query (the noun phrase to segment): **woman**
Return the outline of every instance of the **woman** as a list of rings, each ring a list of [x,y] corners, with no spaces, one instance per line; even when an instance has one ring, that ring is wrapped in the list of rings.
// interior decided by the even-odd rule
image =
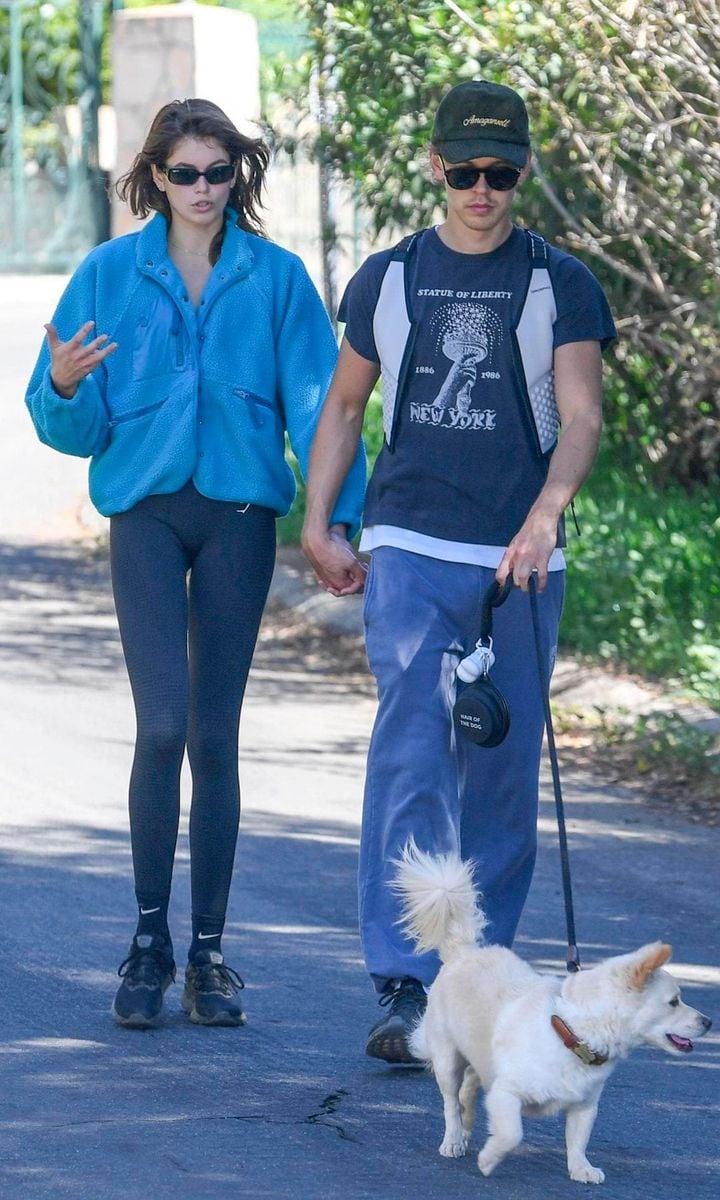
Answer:
[[[286,514],[294,497],[294,478],[283,457],[286,431],[303,470],[336,355],[335,339],[319,298],[299,259],[265,239],[258,212],[269,152],[263,142],[243,136],[217,106],[203,99],[167,103],[155,117],[144,146],[116,188],[138,218],[156,214],[140,231],[97,246],[77,269],[59,304],[29,387],[27,403],[40,440],[65,453],[90,457],[90,496],[101,513],[110,517],[110,554],[115,604],[137,717],[137,736],[130,785],[130,822],[138,922],[112,1009],[121,1025],[143,1027],[157,1024],[175,967],[167,913],[179,816],[181,764],[186,747],[194,782],[190,820],[192,931],[182,1004],[192,1020],[201,1024],[240,1025],[246,1019],[236,994],[243,981],[224,961],[221,944],[239,821],[237,742],[241,703],[274,562],[276,516]],[[352,480],[339,500],[333,519],[352,530],[357,526],[365,469],[359,449]]]

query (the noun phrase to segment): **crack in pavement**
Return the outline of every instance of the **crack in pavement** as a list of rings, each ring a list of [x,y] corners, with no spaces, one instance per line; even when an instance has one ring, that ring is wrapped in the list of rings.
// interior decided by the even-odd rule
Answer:
[[[341,1139],[353,1142],[358,1141],[350,1135],[340,1123],[324,1120],[324,1118],[334,1115],[339,1108],[343,1098],[351,1095],[347,1089],[337,1089],[339,1091],[328,1094],[321,1103],[319,1111],[309,1115],[306,1119],[307,1123],[315,1125],[321,1125],[336,1131]]]
[[[205,1115],[185,1114],[139,1118],[135,1114],[132,1119],[134,1125],[140,1123],[145,1125],[218,1121],[256,1122],[261,1121],[271,1125],[308,1124],[334,1130],[341,1139],[353,1142],[358,1140],[349,1135],[342,1124],[325,1119],[336,1113],[344,1097],[350,1094],[346,1089],[340,1089],[336,1092],[331,1093],[321,1101],[318,1111],[310,1114],[306,1117],[274,1117],[263,1113],[237,1114],[209,1114]],[[104,1119],[91,1119],[51,1124],[43,1126],[45,1131],[54,1131],[92,1126],[115,1126],[129,1124],[130,1116]]]

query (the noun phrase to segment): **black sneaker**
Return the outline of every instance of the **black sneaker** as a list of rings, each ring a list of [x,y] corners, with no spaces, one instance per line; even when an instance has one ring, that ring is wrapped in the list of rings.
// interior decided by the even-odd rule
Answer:
[[[396,988],[385,992],[379,1000],[380,1006],[389,1006],[389,1012],[370,1030],[365,1053],[390,1063],[422,1064],[412,1053],[409,1046],[409,1038],[425,1011],[427,1002],[426,994],[420,982],[411,977],[400,981]]]
[[[215,951],[199,951],[187,965],[185,977],[185,988],[181,1004],[193,1022],[206,1025],[237,1026],[245,1023],[247,1018],[235,993],[244,988],[244,983],[237,973],[225,964],[222,954]]]
[[[136,1028],[147,1028],[156,1026],[159,1022],[165,990],[175,981],[176,971],[171,941],[162,935],[135,935],[128,955],[117,971],[122,980],[112,1007],[112,1014],[120,1025]]]

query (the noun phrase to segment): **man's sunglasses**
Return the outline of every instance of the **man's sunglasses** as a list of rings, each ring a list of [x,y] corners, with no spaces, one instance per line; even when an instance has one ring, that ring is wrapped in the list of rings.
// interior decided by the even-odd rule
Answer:
[[[233,177],[235,170],[235,163],[223,163],[209,168],[205,171],[200,171],[193,167],[185,166],[169,167],[165,166],[161,168],[170,183],[181,186],[190,186],[195,184],[202,175],[209,185],[217,185],[229,182]]]
[[[455,190],[468,190],[475,186],[480,176],[484,176],[488,187],[493,190],[502,191],[509,191],[517,185],[521,173],[519,169],[508,165],[494,164],[486,168],[479,168],[471,166],[446,167],[443,162],[443,172],[448,185]]]

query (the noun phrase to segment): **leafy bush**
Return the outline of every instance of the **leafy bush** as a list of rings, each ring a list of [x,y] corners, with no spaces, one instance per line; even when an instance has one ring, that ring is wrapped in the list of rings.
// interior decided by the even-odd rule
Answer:
[[[677,486],[659,489],[645,472],[634,478],[615,452],[606,449],[577,503],[582,536],[571,544],[568,555],[568,588],[562,631],[565,647],[655,677],[675,680],[692,689],[720,710],[720,574],[716,568],[720,557],[720,517],[715,489],[697,488],[690,494]]]
[[[522,189],[517,212],[547,237],[587,259],[608,292],[621,334],[612,367],[635,402],[626,416],[643,434],[638,451],[666,477],[685,484],[718,481],[720,422],[717,283],[720,276],[720,159],[717,153],[717,112],[720,101],[720,0],[543,0],[492,0],[474,7],[434,0],[386,0],[381,6],[361,0],[302,0],[311,27],[305,79],[285,82],[300,110],[310,92],[319,120],[309,138],[315,155],[354,183],[376,231],[414,229],[435,219],[443,192],[428,182],[427,147],[436,104],[451,83],[478,76],[509,82],[526,96],[531,114],[535,151],[533,179]]]
[[[574,767],[591,767],[612,782],[636,787],[640,784],[644,793],[658,799],[672,802],[674,812],[692,821],[713,825],[720,825],[720,737],[710,730],[696,727],[677,711],[654,711],[634,718],[626,711],[603,707],[601,702],[592,708],[563,705],[563,699],[561,695],[552,702],[555,729],[562,752],[571,752]]]

